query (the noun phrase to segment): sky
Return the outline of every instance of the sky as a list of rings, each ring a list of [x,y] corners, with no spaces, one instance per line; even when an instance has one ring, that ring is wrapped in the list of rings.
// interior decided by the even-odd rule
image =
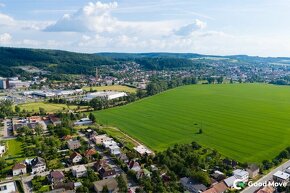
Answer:
[[[220,55],[227,55],[244,54],[256,56],[284,56],[290,57],[290,27],[289,23],[290,13],[290,0],[184,0],[148,0],[144,1],[128,0],[103,1],[83,0],[0,0],[0,46],[11,47],[22,47],[66,50],[86,53],[107,52],[167,52],[194,53]]]

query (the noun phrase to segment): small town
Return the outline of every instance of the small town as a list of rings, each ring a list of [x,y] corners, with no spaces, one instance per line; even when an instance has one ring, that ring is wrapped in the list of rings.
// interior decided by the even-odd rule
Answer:
[[[290,193],[290,28],[286,21],[290,16],[290,3],[286,0],[217,1],[207,0],[149,0],[143,1],[121,0],[0,0],[0,193]]]

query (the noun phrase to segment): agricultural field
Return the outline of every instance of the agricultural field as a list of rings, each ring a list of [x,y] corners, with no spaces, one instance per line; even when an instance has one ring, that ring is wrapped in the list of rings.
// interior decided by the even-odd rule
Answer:
[[[136,89],[131,87],[120,85],[113,85],[109,86],[103,86],[87,87],[82,88],[86,91],[90,91],[92,89],[94,91],[121,91],[125,92],[134,93],[136,92]]]
[[[260,162],[266,159],[272,159],[288,146],[290,145],[290,87],[284,86],[277,86],[265,84],[223,84],[219,85],[193,85],[176,88],[125,106],[95,112],[96,118],[100,123],[117,127],[146,145],[156,151],[161,151],[176,143],[188,143],[195,141],[206,147],[215,149],[225,156],[235,159],[241,162]],[[200,128],[203,132],[198,134]]]
[[[39,108],[41,107],[45,109],[46,112],[54,112],[66,110],[70,109],[72,110],[77,109],[77,106],[73,105],[68,106],[65,104],[57,104],[41,102],[38,102],[34,103],[28,103],[17,105],[20,107],[21,111],[24,110],[28,111],[29,112],[39,112]]]

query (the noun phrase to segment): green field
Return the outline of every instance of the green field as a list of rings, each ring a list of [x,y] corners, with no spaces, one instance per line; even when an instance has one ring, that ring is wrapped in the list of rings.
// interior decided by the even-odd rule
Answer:
[[[290,145],[290,87],[286,86],[278,86],[262,84],[223,84],[221,85],[194,85],[181,87],[161,93],[161,94],[138,101],[125,106],[101,111],[95,112],[97,118],[101,123],[118,127],[133,137],[139,140],[154,150],[161,151],[176,143],[188,143],[195,141],[206,147],[214,148],[224,155],[242,162],[260,162],[265,159],[270,159],[275,157],[285,148]],[[202,135],[196,133],[201,127],[203,131]]]
[[[22,111],[23,109],[29,112],[39,112],[39,108],[41,107],[45,109],[47,113],[48,112],[52,112],[63,111],[63,109],[67,110],[69,109],[73,110],[77,108],[77,106],[71,105],[72,106],[68,106],[65,104],[57,104],[41,102],[37,102],[35,103],[27,103],[19,105],[18,105]]]
[[[6,158],[15,159],[22,159],[23,153],[22,142],[21,142],[16,139],[11,139],[13,140],[8,140],[6,141],[8,149],[7,153],[5,155]]]
[[[137,91],[135,90],[137,89],[133,88],[127,86],[119,85],[113,85],[109,86],[100,86],[88,87],[84,87],[83,90],[88,91],[90,91],[92,89],[94,91],[121,91],[125,92],[134,93]]]

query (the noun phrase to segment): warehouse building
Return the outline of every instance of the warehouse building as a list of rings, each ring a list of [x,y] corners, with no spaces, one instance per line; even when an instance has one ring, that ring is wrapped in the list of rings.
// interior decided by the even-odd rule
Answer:
[[[111,100],[127,96],[128,95],[124,92],[108,91],[102,91],[100,92],[96,92],[87,94],[85,98],[84,96],[84,100],[88,100],[87,101],[91,100],[95,98],[101,98],[109,100]]]

